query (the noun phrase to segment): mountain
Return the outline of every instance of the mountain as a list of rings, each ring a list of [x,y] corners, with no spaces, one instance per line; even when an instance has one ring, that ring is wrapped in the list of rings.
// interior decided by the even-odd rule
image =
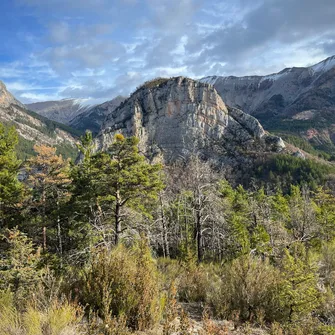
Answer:
[[[202,78],[201,82],[212,84],[225,102],[230,106],[240,108],[259,119],[267,130],[277,133],[293,141],[296,136],[310,142],[317,149],[335,152],[335,55],[315,65],[308,67],[299,67],[287,68],[278,73],[265,76],[227,77],[214,76]]]
[[[109,101],[103,103],[99,105],[94,106],[87,109],[83,112],[78,115],[69,122],[70,126],[76,129],[84,131],[87,129],[90,130],[95,134],[99,132],[101,128],[103,122],[106,116],[114,111],[126,98],[121,96],[117,96],[117,97]]]
[[[118,95],[116,98],[98,105],[84,105],[83,100],[77,99],[65,99],[57,101],[51,101],[39,102],[25,105],[27,108],[51,120],[65,124],[75,129],[82,131],[89,130],[96,134],[100,131],[101,126],[105,117],[121,104],[126,98]]]
[[[182,77],[168,79],[158,79],[144,84],[115,110],[107,116],[101,131],[95,140],[97,150],[106,150],[113,141],[115,134],[121,133],[125,136],[136,136],[140,139],[139,146],[140,150],[152,161],[159,161],[170,162],[180,157],[187,158],[191,153],[200,154],[204,159],[209,159],[226,166],[246,167],[254,158],[264,154],[271,154],[285,150],[285,145],[281,138],[267,134],[256,119],[238,109],[227,107],[212,85]]]
[[[6,88],[3,82],[0,81],[0,122],[7,125],[14,125],[19,135],[19,140],[18,151],[21,158],[25,158],[33,154],[33,147],[35,143],[48,145],[58,147],[58,153],[62,153],[66,157],[73,157],[77,154],[76,143],[76,132],[70,128],[61,124],[49,120],[37,114],[26,109],[26,107],[15,98]]]
[[[82,100],[74,99],[64,99],[57,101],[52,101],[38,102],[29,104],[25,104],[27,108],[51,120],[62,123],[68,125],[72,119],[91,108],[93,106],[85,106]]]

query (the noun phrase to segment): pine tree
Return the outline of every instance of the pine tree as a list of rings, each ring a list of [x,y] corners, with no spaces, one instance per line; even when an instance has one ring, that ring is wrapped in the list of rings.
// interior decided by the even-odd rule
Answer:
[[[316,269],[311,265],[310,265],[303,245],[297,245],[293,255],[287,250],[284,251],[284,255],[281,266],[282,276],[283,276],[282,289],[280,296],[280,302],[284,311],[284,319],[290,322],[294,322],[299,321],[302,317],[306,316],[316,309],[320,302],[320,293],[317,288],[317,282]]]
[[[13,211],[20,201],[23,193],[23,187],[18,179],[18,175],[20,164],[20,162],[17,158],[15,151],[15,147],[18,142],[18,137],[14,127],[6,129],[0,122],[0,227],[7,226],[13,214]]]
[[[326,241],[330,241],[334,238],[335,234],[335,199],[330,190],[327,190],[322,187],[318,187],[314,194],[314,208],[316,213],[316,217],[318,225],[318,235],[321,239]]]
[[[28,293],[32,293],[41,281],[41,277],[42,271],[39,266],[40,255],[39,250],[35,251],[32,241],[24,234],[16,228],[9,230],[7,229],[1,237],[5,244],[0,259],[0,290],[4,290],[9,289],[16,294],[17,299],[24,299]]]
[[[97,181],[94,178],[92,156],[93,158],[93,150],[94,146],[92,133],[88,131],[80,138],[80,144],[77,145],[81,156],[81,160],[78,164],[71,166],[70,175],[71,182],[70,187],[71,197],[67,205],[66,211],[68,214],[69,219],[68,224],[69,245],[73,251],[79,255],[83,255],[84,250],[88,251],[90,246],[99,236],[94,236],[92,227],[96,227],[101,226],[101,210],[98,201]]]
[[[99,197],[98,201],[106,214],[110,209],[113,217],[115,232],[114,230],[115,244],[119,243],[120,237],[125,228],[121,226],[125,216],[123,209],[127,206],[135,209],[140,212],[148,214],[148,210],[147,201],[157,199],[159,192],[164,187],[161,176],[161,165],[157,164],[152,165],[146,162],[144,157],[138,153],[138,144],[139,140],[135,137],[125,138],[121,134],[115,135],[115,140],[109,148],[107,152],[99,153],[92,157],[93,165],[93,173]]]
[[[68,175],[69,162],[63,160],[61,155],[56,155],[56,148],[49,147],[44,145],[35,145],[34,149],[38,156],[31,158],[28,162],[27,167],[29,174],[28,183],[32,191],[32,196],[30,200],[30,207],[35,226],[34,229],[41,232],[39,236],[43,235],[43,250],[46,251],[49,246],[51,251],[57,251],[61,257],[63,253],[63,241],[62,226],[65,219],[62,214],[62,207],[68,196],[68,192],[67,187],[70,182]]]

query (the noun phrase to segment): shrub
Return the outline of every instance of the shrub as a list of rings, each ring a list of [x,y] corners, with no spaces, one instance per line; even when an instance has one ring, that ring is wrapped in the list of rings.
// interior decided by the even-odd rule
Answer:
[[[113,317],[118,318],[122,316],[127,317],[127,325],[133,329],[142,330],[152,327],[158,320],[161,313],[158,275],[155,263],[151,256],[149,247],[143,239],[135,248],[128,249],[122,245],[120,245],[110,252],[104,249],[99,251],[94,252],[88,268],[84,272],[78,289],[81,293],[80,299],[83,304],[86,305],[88,310],[95,312],[106,321]]]
[[[209,286],[208,269],[203,264],[197,265],[195,258],[187,260],[183,265],[182,273],[179,278],[178,287],[178,293],[180,301],[189,302],[206,302],[207,291]]]
[[[279,289],[280,280],[279,273],[266,261],[247,255],[248,256],[242,256],[231,263],[226,265],[221,278],[221,283],[217,286],[216,290],[212,290],[208,297],[208,301],[216,315],[229,319],[238,319],[241,321],[256,321],[260,322],[264,320],[269,321],[275,320],[279,309],[278,303],[276,299]]]
[[[80,324],[82,315],[81,310],[79,307],[66,301],[54,300],[48,308],[42,310],[36,307],[36,301],[30,300],[24,308],[23,307],[21,312],[14,304],[13,294],[9,291],[2,291],[0,294],[0,335],[53,335],[78,334]]]

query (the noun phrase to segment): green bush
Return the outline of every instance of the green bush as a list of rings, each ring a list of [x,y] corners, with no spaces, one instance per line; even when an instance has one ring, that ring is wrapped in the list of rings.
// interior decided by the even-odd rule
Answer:
[[[213,280],[213,277],[209,275],[209,270],[207,266],[200,264],[199,266],[196,262],[195,257],[183,263],[182,271],[178,279],[178,296],[180,301],[187,302],[206,302],[207,293],[210,283],[210,276]]]
[[[80,297],[82,304],[87,306],[88,310],[98,313],[104,320],[108,320],[112,317],[125,317],[127,320],[127,325],[134,329],[143,330],[151,327],[159,320],[161,312],[160,303],[160,287],[156,265],[150,254],[150,250],[145,241],[141,241],[137,246],[130,249],[120,245],[110,252],[105,249],[94,252],[91,260],[87,268],[84,272],[78,290],[82,292]]]
[[[273,321],[277,319],[280,307],[279,303],[276,299],[279,293],[280,281],[280,276],[278,271],[266,261],[247,255],[241,257],[226,265],[223,271],[220,285],[213,289],[208,297],[208,302],[216,315],[228,319],[238,319],[241,321]]]

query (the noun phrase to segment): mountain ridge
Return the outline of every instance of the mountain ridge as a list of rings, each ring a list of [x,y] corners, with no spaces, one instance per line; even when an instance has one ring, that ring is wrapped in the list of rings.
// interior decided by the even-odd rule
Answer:
[[[69,126],[80,131],[90,130],[95,134],[99,132],[104,119],[108,113],[112,112],[117,107],[127,98],[120,95],[101,104],[89,105],[84,104],[85,100],[81,99],[66,98],[61,100],[48,101],[26,104],[27,108],[49,119]]]
[[[57,147],[62,154],[67,157],[74,157],[76,150],[76,144],[77,140],[74,133],[70,133],[66,126],[56,123],[37,115],[30,111],[8,91],[4,83],[0,81],[0,122],[6,125],[14,125],[19,135],[19,148],[18,148],[21,158],[25,158],[33,154],[33,146],[37,143]]]
[[[31,103],[25,105],[28,109],[33,111],[51,120],[65,124],[70,126],[70,121],[80,114],[93,107],[94,106],[88,105],[84,105],[83,100],[79,99],[65,98],[66,99],[46,101]]]
[[[286,132],[304,139],[317,148],[327,148],[331,152],[335,152],[335,55],[308,67],[297,67],[287,68],[279,72],[265,76],[249,76],[239,77],[231,76],[227,77],[215,76],[205,77],[199,80],[213,85],[226,103],[230,106],[240,108],[246,112],[258,118],[266,129],[282,134]]]

